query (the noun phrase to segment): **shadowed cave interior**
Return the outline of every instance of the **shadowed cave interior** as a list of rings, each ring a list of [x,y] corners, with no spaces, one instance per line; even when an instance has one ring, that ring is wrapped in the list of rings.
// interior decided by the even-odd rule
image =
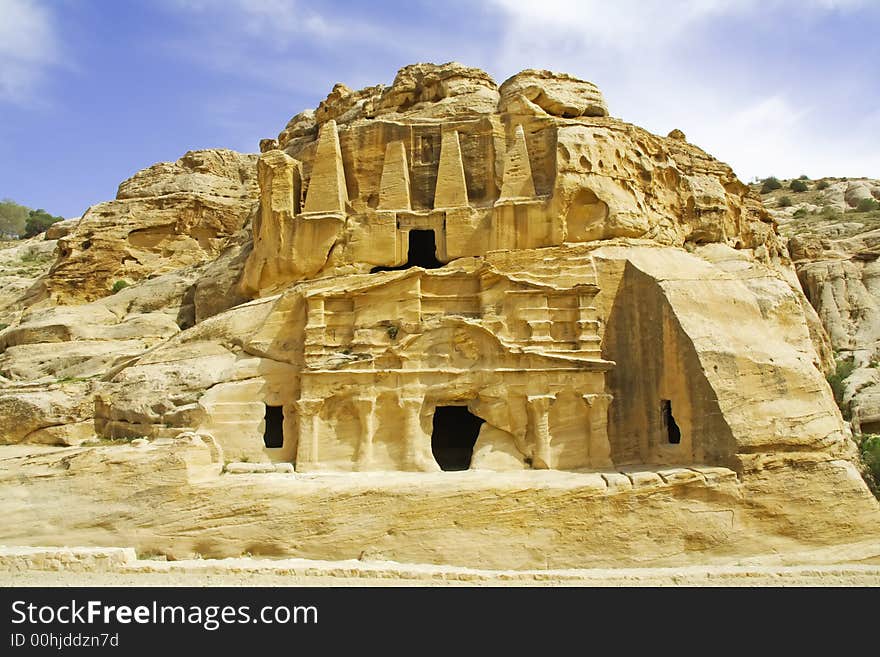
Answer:
[[[681,432],[679,427],[673,416],[671,400],[661,400],[661,411],[663,424],[666,431],[668,442],[670,444],[681,444]]]
[[[279,448],[283,446],[283,409],[279,406],[268,406],[267,404],[265,415],[264,444],[266,448]]]
[[[484,420],[471,413],[466,406],[460,405],[437,406],[434,413],[432,435],[431,439],[433,456],[443,471],[461,471],[469,468],[475,444],[482,424]]]
[[[416,266],[426,269],[435,269],[444,266],[436,257],[436,238],[433,230],[418,230],[414,229],[409,231],[408,240],[409,244],[407,261],[402,265],[394,267],[378,266],[371,269],[371,273],[383,271],[400,271]]]

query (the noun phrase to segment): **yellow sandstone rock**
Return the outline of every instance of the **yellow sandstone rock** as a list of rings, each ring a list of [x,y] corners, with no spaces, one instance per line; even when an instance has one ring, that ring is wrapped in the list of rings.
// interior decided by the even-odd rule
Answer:
[[[513,143],[506,153],[503,170],[503,182],[499,201],[523,199],[530,199],[536,196],[534,184],[524,131],[522,125],[517,125],[515,130]]]
[[[42,298],[50,297],[56,303],[71,304],[94,300],[110,294],[117,279],[131,282],[173,271],[182,267],[205,264],[219,255],[227,239],[240,230],[251,215],[257,199],[255,157],[228,150],[191,151],[176,162],[153,165],[120,184],[116,200],[100,203],[90,208],[72,230],[59,240],[58,257],[44,281]]]
[[[756,196],[725,166],[675,133],[665,139],[611,117],[596,86],[564,74],[525,70],[499,87],[483,72],[452,63],[405,67],[392,84],[355,91],[338,84],[316,110],[295,116],[276,140],[263,140],[260,157],[217,155],[212,175],[238,191],[221,226],[173,205],[170,215],[187,224],[168,240],[195,240],[179,257],[161,240],[137,251],[155,272],[178,269],[91,304],[39,314],[35,306],[0,336],[0,439],[13,456],[0,461],[0,494],[27,480],[29,505],[15,503],[2,542],[97,545],[114,540],[175,556],[253,553],[327,559],[386,559],[497,568],[539,568],[691,563],[876,538],[880,508],[854,467],[854,444],[823,374],[822,333],[804,298],[775,225]],[[85,275],[78,258],[63,250],[45,285],[56,291]],[[27,443],[77,443],[90,422],[98,440],[149,438],[126,445],[69,447],[56,453]],[[251,225],[252,242],[232,238],[243,224],[255,174],[260,205]],[[172,165],[175,189],[190,200],[204,180]],[[166,183],[145,174],[136,186],[157,206]],[[119,257],[118,242],[94,239],[92,263]],[[66,370],[39,360],[40,351],[69,350]],[[61,244],[81,239],[97,225],[93,210]],[[65,516],[50,505],[62,494],[73,510]],[[122,357],[110,361],[105,347],[126,344]],[[146,270],[120,262],[112,272]],[[61,381],[68,372],[88,381]]]
[[[402,140],[387,143],[380,184],[378,210],[411,210],[409,167],[407,161],[406,150]]]

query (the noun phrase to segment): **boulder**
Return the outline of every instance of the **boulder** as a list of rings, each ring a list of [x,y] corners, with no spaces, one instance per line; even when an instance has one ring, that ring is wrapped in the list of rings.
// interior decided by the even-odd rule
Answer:
[[[128,283],[210,261],[224,249],[226,239],[241,230],[251,213],[256,199],[255,156],[220,149],[188,152],[178,162],[157,164],[139,172],[120,184],[116,200],[98,204],[90,208],[67,235],[59,239],[58,256],[45,282],[47,293],[61,303],[80,303],[108,296],[119,280]]]
[[[595,117],[608,116],[608,110],[601,92],[594,84],[563,73],[531,69],[520,72],[504,82],[499,89],[500,97],[499,110],[503,112],[548,114],[557,117],[572,118],[584,116]]]

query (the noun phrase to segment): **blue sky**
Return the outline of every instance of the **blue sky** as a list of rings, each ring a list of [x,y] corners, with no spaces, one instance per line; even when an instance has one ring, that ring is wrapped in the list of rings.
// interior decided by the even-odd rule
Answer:
[[[677,126],[690,140],[731,165],[745,181],[757,176],[880,176],[880,0],[503,0],[423,2],[317,2],[301,0],[0,0],[0,196],[67,216],[78,216],[91,204],[114,197],[118,182],[156,161],[175,160],[188,149],[220,147],[256,152],[259,138],[277,135],[292,115],[321,101],[337,80],[352,87],[391,82],[398,67],[418,61],[457,61],[487,70],[499,83],[522,68],[548,68],[591,80],[603,89],[612,115],[662,134]]]

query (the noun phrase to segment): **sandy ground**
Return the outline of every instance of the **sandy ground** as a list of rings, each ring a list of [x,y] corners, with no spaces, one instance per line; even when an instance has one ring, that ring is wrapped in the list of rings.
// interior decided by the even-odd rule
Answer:
[[[404,564],[392,562],[322,561],[299,559],[264,559],[246,558],[211,560],[167,561],[135,558],[133,550],[114,548],[0,548],[0,585],[45,587],[64,586],[499,586],[851,586],[880,586],[880,542],[869,541],[818,549],[805,553],[761,555],[727,565],[694,565],[671,568],[654,568],[499,571],[421,564]]]
[[[364,586],[565,586],[607,587],[615,586],[720,586],[725,587],[798,586],[849,586],[880,587],[880,566],[840,567],[772,568],[734,571],[710,568],[685,573],[651,569],[638,573],[621,573],[610,570],[589,571],[580,577],[533,580],[511,580],[496,578],[475,581],[433,580],[404,578],[384,579],[358,577],[285,575],[265,572],[207,573],[190,572],[92,573],[49,572],[5,573],[0,577],[0,585],[42,587],[69,586],[265,586],[359,587]]]

